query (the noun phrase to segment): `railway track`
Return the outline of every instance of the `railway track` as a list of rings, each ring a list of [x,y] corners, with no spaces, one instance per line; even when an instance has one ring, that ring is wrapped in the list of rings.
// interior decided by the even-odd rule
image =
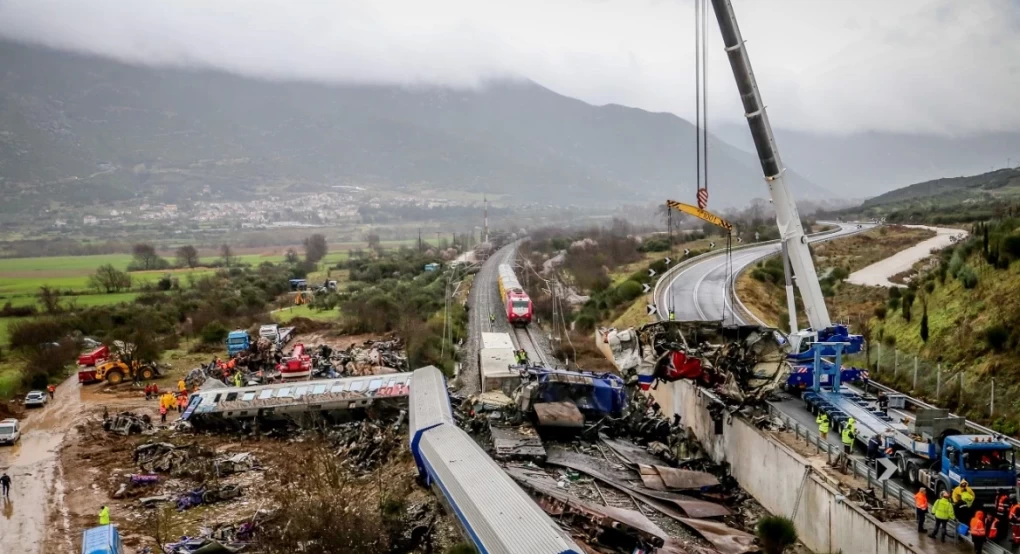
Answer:
[[[529,359],[548,367],[548,357],[532,334],[534,331],[529,327],[522,328],[514,327],[512,335],[513,339],[519,349],[523,349],[527,352]]]

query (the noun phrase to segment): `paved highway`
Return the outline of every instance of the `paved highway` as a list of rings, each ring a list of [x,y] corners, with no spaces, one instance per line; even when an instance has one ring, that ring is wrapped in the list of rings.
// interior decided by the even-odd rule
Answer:
[[[733,251],[728,260],[723,249],[717,255],[706,257],[679,269],[667,277],[668,286],[662,287],[656,303],[662,319],[667,319],[669,306],[673,305],[677,321],[704,321],[723,320],[735,323],[745,323],[746,317],[741,309],[734,307],[728,286],[742,270],[764,257],[781,252],[780,243],[769,243]],[[810,237],[811,242],[827,241],[870,229],[873,224],[863,224],[860,230],[857,224],[840,224],[837,231]]]

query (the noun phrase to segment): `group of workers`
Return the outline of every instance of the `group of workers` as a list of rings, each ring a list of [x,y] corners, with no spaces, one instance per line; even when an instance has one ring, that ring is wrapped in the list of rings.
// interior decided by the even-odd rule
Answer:
[[[179,412],[183,412],[187,406],[188,400],[188,391],[184,380],[180,379],[177,385],[178,389],[177,393],[168,390],[161,395],[157,384],[150,384],[145,387],[145,391],[146,399],[150,399],[155,398],[159,400],[159,410],[161,423],[166,423],[166,419],[167,413],[175,409]]]
[[[845,454],[849,456],[852,452],[854,439],[856,435],[856,420],[851,416],[846,422],[840,433],[841,440]],[[830,423],[829,416],[823,412],[819,412],[816,418],[816,423],[818,426],[819,433],[823,438],[828,435],[830,428]]]
[[[974,510],[975,493],[965,479],[951,492],[943,491],[939,498],[931,505],[931,512],[935,519],[935,527],[928,536],[933,539],[941,532],[941,540],[945,543],[948,522],[955,519],[967,524],[975,552],[980,554],[987,540],[997,540],[1009,524],[1012,544],[1020,544],[1020,505],[1016,501],[1016,496],[1001,488],[997,493],[993,505],[993,511],[986,514],[983,510]],[[925,532],[925,521],[929,508],[926,487],[921,487],[915,495],[915,506],[918,532]]]

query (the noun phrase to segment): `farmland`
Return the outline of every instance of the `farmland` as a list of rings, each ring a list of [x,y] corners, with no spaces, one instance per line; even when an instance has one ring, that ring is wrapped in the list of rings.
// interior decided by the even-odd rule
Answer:
[[[142,289],[156,284],[158,280],[169,274],[185,286],[189,280],[214,274],[217,269],[204,267],[131,272],[132,291],[108,294],[97,293],[88,287],[88,277],[100,266],[108,264],[125,271],[132,260],[131,254],[105,254],[107,255],[10,258],[0,260],[0,306],[9,303],[14,308],[33,305],[40,309],[37,296],[41,286],[47,286],[62,293],[61,305],[84,307],[114,304],[133,301]],[[274,247],[269,249],[237,248],[233,256],[236,263],[255,266],[264,262],[278,263],[284,261],[286,248]],[[364,243],[341,243],[330,245],[331,251],[319,264],[320,270],[309,275],[312,282],[324,280],[327,275],[336,280],[335,271],[327,273],[326,268],[346,259],[351,249],[364,247]],[[9,324],[23,318],[0,317],[0,346],[7,345]],[[200,250],[200,264],[211,264],[220,260],[216,251]],[[408,241],[382,241],[383,248],[394,248],[408,244]],[[159,254],[171,262],[174,257],[174,250],[164,250]],[[295,246],[295,250],[301,253],[301,247]]]

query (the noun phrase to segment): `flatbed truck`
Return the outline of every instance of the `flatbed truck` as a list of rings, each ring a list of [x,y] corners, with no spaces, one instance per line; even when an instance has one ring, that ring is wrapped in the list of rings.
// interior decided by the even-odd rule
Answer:
[[[879,442],[880,455],[895,463],[898,477],[910,487],[923,486],[938,497],[943,491],[950,491],[965,480],[975,492],[977,507],[991,506],[998,491],[1016,492],[1017,480],[1014,451],[1010,444],[994,436],[966,434],[966,422],[964,418],[950,415],[948,410],[931,408],[918,410],[912,418],[895,419],[879,406],[877,398],[855,392],[842,384],[840,377],[841,357],[840,349],[837,345],[835,364],[824,364],[820,355],[822,350],[835,344],[816,348],[814,380],[811,392],[806,392],[802,396],[809,410],[814,414],[827,413],[836,433],[840,433],[852,417],[855,421],[855,441],[865,445],[875,436]],[[830,386],[821,385],[827,374]]]

